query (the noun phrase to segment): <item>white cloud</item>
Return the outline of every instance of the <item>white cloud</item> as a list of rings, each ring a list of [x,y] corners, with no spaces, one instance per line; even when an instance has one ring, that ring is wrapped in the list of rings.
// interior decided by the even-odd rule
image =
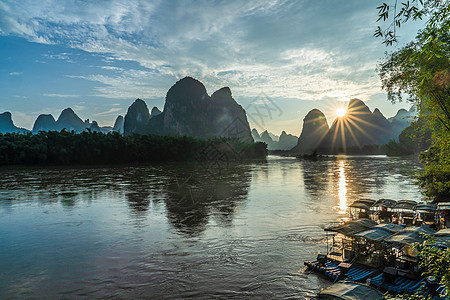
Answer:
[[[52,59],[63,60],[67,62],[74,63],[74,62],[70,57],[71,53],[59,53],[57,54],[44,54],[43,56],[48,59]]]
[[[48,93],[44,93],[43,96],[49,97],[66,98],[77,98],[81,97],[80,95],[68,94],[58,94]]]
[[[124,112],[124,109],[120,108],[112,108],[106,111],[94,114],[92,115],[95,116],[100,116],[113,115],[117,115],[117,112]]]
[[[176,80],[188,75],[195,77],[202,81],[211,93],[224,85],[231,86],[234,97],[255,97],[263,91],[272,97],[308,100],[359,98],[366,100],[381,91],[378,77],[375,73],[376,62],[385,50],[380,41],[371,37],[375,27],[376,11],[371,1],[338,1],[330,0],[318,1],[260,0],[240,1],[160,1],[118,0],[77,3],[56,0],[42,1],[23,0],[19,2],[0,3],[0,34],[21,36],[38,43],[51,43],[83,50],[96,55],[103,53],[107,66],[101,66],[97,74],[68,76],[88,80],[95,84],[91,95],[110,98],[147,98],[164,97],[168,89]],[[125,60],[138,62],[146,70],[133,70],[117,63]],[[71,53],[49,54],[46,58],[70,61]]]
[[[22,72],[10,72],[9,75],[12,76],[16,76],[21,75],[24,73]]]

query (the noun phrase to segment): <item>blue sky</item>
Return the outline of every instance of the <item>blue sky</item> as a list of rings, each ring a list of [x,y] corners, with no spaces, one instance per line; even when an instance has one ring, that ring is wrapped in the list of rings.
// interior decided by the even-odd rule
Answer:
[[[266,129],[279,135],[283,130],[299,136],[303,118],[310,109],[318,108],[325,112],[330,124],[335,117],[336,107],[345,106],[349,98],[361,98],[372,110],[378,107],[386,117],[393,116],[399,108],[410,108],[408,103],[392,104],[387,101],[375,69],[384,52],[393,50],[382,45],[380,40],[373,37],[378,1],[344,0],[300,1],[139,1],[24,1],[0,1],[0,112],[11,111],[16,125],[30,129],[40,113],[52,113],[56,119],[63,108],[72,107],[81,118],[99,121],[100,126],[112,125],[118,114],[124,115],[129,105],[137,98],[144,99],[151,110],[154,105],[162,109],[167,90],[179,79],[185,76],[191,76],[203,82],[210,94],[224,86],[229,86],[236,101],[244,107],[259,106],[261,95],[267,95],[280,111],[265,120],[264,124],[250,124],[260,131]],[[407,24],[400,32],[400,46],[414,37],[420,24]]]

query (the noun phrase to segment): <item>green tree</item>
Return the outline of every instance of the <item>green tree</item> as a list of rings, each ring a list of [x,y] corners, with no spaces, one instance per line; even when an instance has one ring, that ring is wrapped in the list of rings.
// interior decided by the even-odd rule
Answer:
[[[397,44],[397,30],[404,23],[410,20],[426,19],[424,28],[420,30],[414,41],[399,49],[386,55],[379,67],[379,73],[382,83],[382,87],[388,92],[388,99],[394,102],[401,101],[405,98],[417,107],[419,115],[415,125],[419,123],[424,129],[432,132],[432,146],[427,150],[419,155],[425,166],[425,170],[418,178],[418,182],[428,197],[437,202],[450,199],[450,42],[450,2],[446,0],[419,0],[402,2],[400,5],[397,0],[391,5],[384,3],[378,7],[378,21],[383,21],[388,25],[384,28],[378,27],[374,35],[382,38],[387,46]],[[420,252],[420,263],[425,275],[435,276],[450,292],[450,250],[437,247],[431,238],[422,248]],[[405,295],[402,299],[425,299],[423,294]]]
[[[378,67],[383,89],[387,91],[388,99],[394,102],[405,100],[412,102],[417,108],[419,113],[418,120],[425,129],[432,132],[432,145],[430,149],[419,156],[425,166],[425,171],[418,179],[425,193],[431,200],[438,201],[450,198],[450,187],[448,181],[450,177],[450,164],[448,159],[450,155],[450,148],[448,144],[450,137],[450,2],[446,0],[432,0],[424,1],[418,0],[401,3],[401,5],[396,1],[391,6],[385,3],[377,8],[379,17],[378,21],[385,21],[387,26],[384,30],[379,26],[374,36],[383,37],[385,45],[393,45],[397,40],[397,29],[406,21],[426,18],[425,26],[418,34],[414,40],[405,46],[387,55]]]

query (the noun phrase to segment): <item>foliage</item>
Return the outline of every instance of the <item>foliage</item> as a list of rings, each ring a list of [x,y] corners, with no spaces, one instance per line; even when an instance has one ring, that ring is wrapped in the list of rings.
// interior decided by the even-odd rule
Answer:
[[[420,158],[425,166],[425,171],[418,177],[418,181],[427,196],[434,201],[439,202],[449,200],[450,192],[450,133],[444,132],[437,138],[436,138],[432,146],[425,152],[421,153]]]
[[[417,0],[404,2],[400,5],[396,0],[392,6],[385,3],[378,7],[378,21],[391,21],[386,29],[378,28],[374,36],[383,37],[385,45],[391,45],[397,41],[397,34],[396,29],[409,20],[427,18],[424,28],[418,34],[414,41],[392,53],[387,54],[378,69],[383,88],[388,92],[388,99],[394,102],[402,101],[406,94],[407,100],[412,102],[417,107],[419,114],[418,120],[423,123],[422,127],[432,132],[432,147],[420,157],[425,166],[425,171],[418,179],[419,184],[423,187],[425,194],[431,199],[437,201],[448,200],[450,196],[449,172],[450,166],[448,158],[450,154],[448,143],[450,131],[450,2],[446,0]],[[392,143],[387,147],[394,152],[406,151],[412,143],[399,143],[399,145]]]
[[[230,151],[242,151],[242,158],[254,158],[265,157],[267,153],[263,143],[246,144],[236,139],[218,138],[207,140],[195,139],[191,137],[185,137],[150,135],[141,135],[123,136],[116,132],[105,134],[97,132],[85,132],[79,133],[64,131],[59,132],[55,131],[41,132],[37,134],[22,134],[14,133],[0,134],[0,165],[27,165],[34,164],[45,165],[49,164],[58,165],[86,164],[90,165],[97,164],[144,163],[162,161],[186,161],[195,159],[204,148],[211,144],[215,145],[226,142]]]
[[[383,42],[387,45],[392,45],[398,43],[398,38],[397,31],[402,25],[410,20],[421,20],[425,17],[428,18],[421,38],[421,42],[426,44],[425,50],[430,56],[434,56],[433,49],[435,44],[439,47],[440,42],[437,37],[450,31],[450,4],[448,0],[418,0],[406,1],[399,4],[399,0],[395,0],[391,5],[384,3],[377,7],[378,13],[378,17],[377,22],[382,20],[384,22],[388,21],[388,26],[382,29],[379,25],[374,34],[374,36],[383,38]]]
[[[391,156],[403,156],[416,155],[420,152],[425,150],[429,148],[431,144],[431,137],[432,133],[430,129],[425,125],[426,121],[422,118],[416,120],[409,126],[404,129],[399,135],[398,142],[392,139],[385,145],[386,151],[386,155]]]
[[[434,239],[431,237],[429,237],[425,244],[420,247],[419,257],[420,263],[420,267],[424,270],[423,275],[433,276],[442,284],[446,286],[447,291],[450,291],[450,248],[444,249],[440,247],[436,246]]]
[[[430,199],[438,202],[450,199],[450,27],[450,2],[446,0],[414,0],[400,3],[396,0],[393,5],[383,4],[377,7],[378,11],[378,20],[388,21],[388,27],[384,29],[378,27],[374,35],[383,38],[386,45],[392,45],[397,43],[397,29],[406,21],[428,18],[423,29],[418,34],[414,41],[392,53],[387,54],[384,60],[379,67],[379,73],[382,83],[382,87],[388,92],[388,99],[394,102],[403,100],[404,94],[417,107],[419,114],[418,120],[414,123],[422,122],[421,126],[425,131],[432,132],[432,146],[419,156],[425,167],[425,171],[419,176],[418,181],[425,193]],[[443,250],[437,247],[431,239],[422,248],[420,252],[421,267],[424,271],[424,275],[431,275],[438,279],[450,292],[450,249]],[[392,144],[386,147],[402,146],[396,150],[405,151],[418,140],[405,138],[396,145]],[[404,295],[398,299],[425,299],[422,293],[414,295]]]
[[[444,249],[436,245],[433,236],[427,236],[427,241],[423,244],[415,246],[419,249],[419,266],[422,271],[423,269],[422,276],[431,276],[435,278],[440,285],[445,285],[446,290],[450,292],[450,249]],[[427,289],[426,287],[422,287],[413,295],[406,294],[394,296],[390,295],[386,295],[386,299],[406,299],[410,300],[437,299]],[[447,292],[447,296],[450,296],[450,294]]]
[[[431,122],[438,121],[448,130],[450,130],[450,49],[449,43],[450,41],[450,34],[448,32],[440,37],[443,42],[447,43],[438,50],[440,56],[429,57],[420,41],[421,33],[418,39],[395,52],[387,55],[385,59],[380,65],[378,70],[382,83],[382,87],[388,92],[388,99],[394,102],[403,100],[405,94],[408,95],[407,99],[415,104],[418,108],[420,115],[424,118],[430,119]],[[430,123],[431,127],[435,123]]]

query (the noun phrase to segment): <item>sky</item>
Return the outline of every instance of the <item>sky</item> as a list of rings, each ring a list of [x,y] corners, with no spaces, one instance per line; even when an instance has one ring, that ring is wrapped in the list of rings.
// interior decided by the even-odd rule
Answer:
[[[247,110],[251,127],[260,131],[267,130],[278,135],[283,131],[296,135],[300,134],[303,119],[309,110],[317,108],[324,112],[330,124],[336,116],[337,108],[346,106],[350,98],[360,98],[373,110],[378,107],[386,117],[391,117],[401,108],[409,109],[409,103],[391,104],[382,90],[376,67],[387,51],[394,51],[395,47],[386,48],[373,34],[376,27],[377,7],[382,1],[341,0],[301,1],[268,0],[228,1],[153,1],[137,0],[97,1],[16,1],[0,0],[0,112],[11,111],[15,125],[30,129],[39,114],[51,113],[56,119],[64,108],[70,107],[83,119],[95,120],[102,126],[111,126],[118,115],[125,115],[128,108],[137,97],[145,100],[149,108],[156,106],[162,110],[166,93],[176,81],[188,75],[202,81],[210,95],[221,87],[229,86],[235,100]],[[413,39],[421,24],[409,23],[401,28],[398,47]],[[264,117],[254,114],[269,106]]]

